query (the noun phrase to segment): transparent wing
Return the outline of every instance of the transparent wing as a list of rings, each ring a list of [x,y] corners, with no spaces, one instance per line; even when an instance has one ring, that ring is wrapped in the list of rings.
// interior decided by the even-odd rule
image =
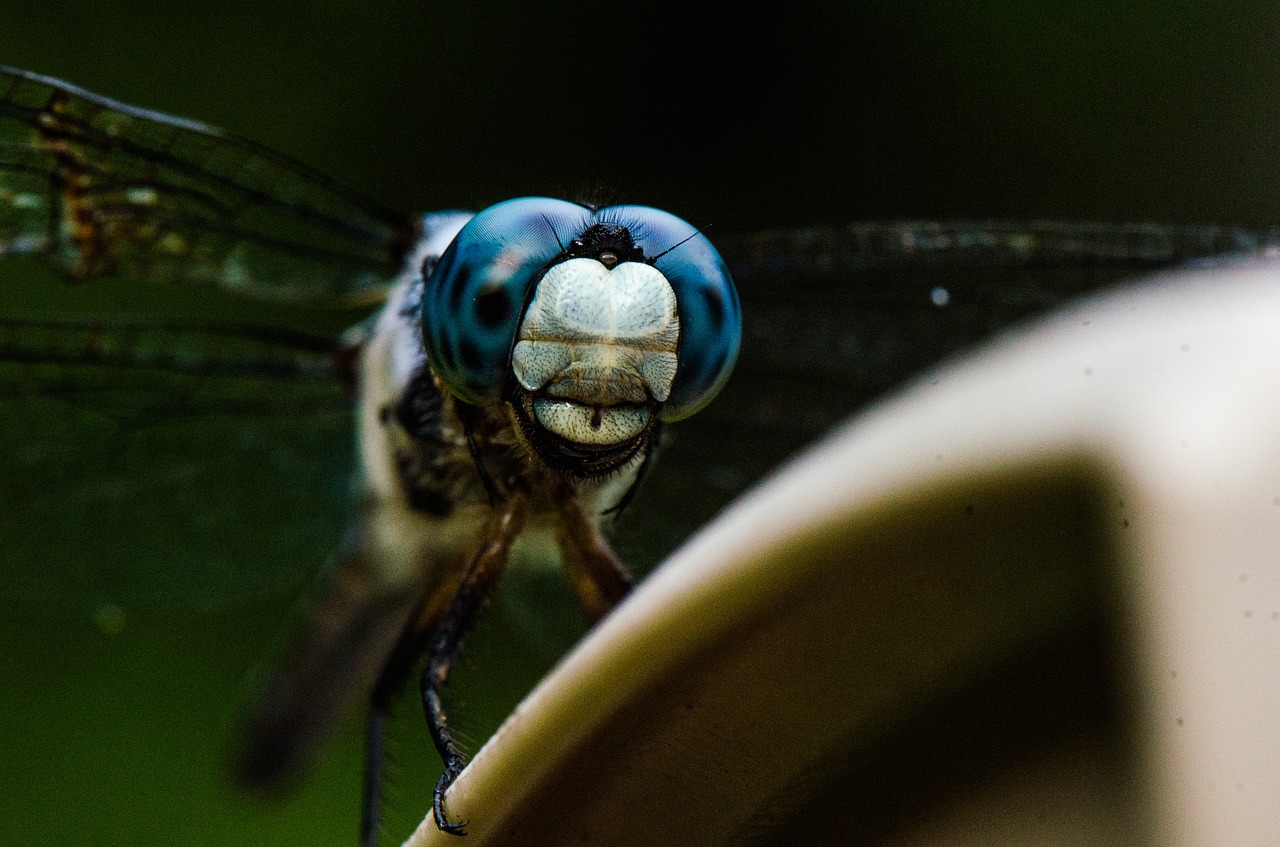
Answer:
[[[844,414],[925,367],[1014,321],[1040,312],[1127,275],[1197,260],[1224,260],[1272,254],[1280,247],[1280,229],[1057,222],[917,222],[869,223],[762,233],[726,239],[722,246],[744,302],[744,336],[739,370],[745,381],[773,380],[768,392],[786,398],[786,385],[813,398],[801,411],[822,397]],[[823,384],[839,390],[821,391]]]
[[[869,223],[784,230],[715,239],[734,276],[742,300],[744,332],[739,361],[724,393],[703,412],[671,428],[666,449],[631,510],[619,524],[620,546],[633,560],[648,561],[673,548],[741,490],[842,419],[935,364],[1007,326],[1140,271],[1202,259],[1271,254],[1280,246],[1280,230],[1138,224],[979,221]]]
[[[346,520],[352,444],[351,402],[331,364],[330,345],[285,333],[116,321],[0,319],[0,479],[0,603],[83,616],[101,611],[190,611],[296,595],[336,547]]]
[[[0,254],[27,254],[41,257],[69,279],[82,280],[110,274],[214,286],[254,297],[295,302],[349,304],[379,302],[417,237],[415,222],[381,207],[283,155],[205,125],[119,103],[46,76],[0,67]]]
[[[1069,268],[1108,267],[1136,269],[1166,266],[1195,259],[1227,255],[1255,255],[1280,249],[1280,228],[1250,228],[1201,225],[1043,221],[942,221],[857,222],[839,226],[806,227],[730,236],[718,243],[738,280],[753,280],[763,277],[837,280],[857,272],[892,269],[916,270],[943,267]]]
[[[100,603],[147,607],[215,605],[301,589],[336,547],[349,510],[351,403],[333,369],[333,343],[274,330],[99,319],[37,319],[0,318],[0,457],[8,484],[0,489],[0,527],[6,540],[0,597],[84,609]],[[634,504],[617,526],[620,548],[637,569],[649,568],[746,486],[831,425],[932,364],[1013,322],[1138,269],[1225,251],[1270,249],[1274,233],[1214,229],[1135,227],[896,224],[769,234],[721,241],[743,299],[745,337],[739,366],[723,396],[704,412],[671,429],[668,446]],[[886,235],[881,247],[846,250],[850,233]],[[1053,250],[1025,249],[1038,230]]]

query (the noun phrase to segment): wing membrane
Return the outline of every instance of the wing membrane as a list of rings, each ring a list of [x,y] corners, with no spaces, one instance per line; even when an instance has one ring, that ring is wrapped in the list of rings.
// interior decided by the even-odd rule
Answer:
[[[1112,267],[1134,269],[1160,267],[1203,257],[1273,252],[1280,248],[1280,228],[1252,228],[1197,225],[1052,221],[959,220],[937,221],[857,222],[841,226],[824,226],[768,231],[729,237],[719,244],[737,278],[772,277],[834,278],[865,271],[946,267],[1014,267],[1019,268]]]
[[[296,594],[336,547],[346,520],[352,439],[351,403],[319,342],[248,331],[100,323],[50,320],[5,322],[0,332],[0,426],[6,447],[0,450],[0,538],[0,603],[80,615],[105,605],[129,612],[206,609]]]
[[[150,606],[239,602],[263,590],[299,587],[336,546],[344,520],[351,434],[350,403],[333,371],[333,343],[273,330],[124,320],[8,318],[0,321],[0,424],[9,445],[3,504],[7,592],[54,605],[101,598]],[[745,334],[740,364],[723,396],[698,416],[673,428],[667,450],[618,529],[620,550],[641,569],[657,562],[738,492],[833,424],[934,363],[1015,322],[1154,262],[1148,254],[1135,263],[1096,253],[1082,269],[1020,258],[956,266],[932,258],[904,268],[899,257],[870,270],[820,258],[790,263],[776,256],[746,267],[730,241],[725,256],[739,272]]]
[[[968,345],[993,330],[1135,273],[1195,260],[1226,261],[1274,254],[1280,247],[1280,229],[1057,222],[941,222],[909,221],[767,232],[725,239],[721,249],[737,281],[744,306],[744,335],[741,369],[882,391],[928,363]]]
[[[135,368],[214,376],[250,376],[322,381],[334,377],[346,378],[341,350],[332,342],[298,332],[249,326],[222,326],[135,319],[69,316],[65,317],[0,317],[0,363]]]
[[[385,209],[281,154],[208,126],[122,104],[48,77],[0,67],[0,254],[38,255],[67,277],[77,280],[118,273],[146,279],[216,286],[250,296],[284,301],[346,305],[378,302],[416,239],[416,222]]]
[[[717,243],[738,284],[744,323],[740,359],[723,394],[704,411],[671,429],[668,447],[620,528],[619,546],[636,560],[650,561],[673,548],[741,490],[841,420],[933,366],[1013,324],[1141,271],[1201,258],[1267,255],[1280,243],[1280,230],[1189,226],[987,221],[875,223],[769,232],[718,239]]]

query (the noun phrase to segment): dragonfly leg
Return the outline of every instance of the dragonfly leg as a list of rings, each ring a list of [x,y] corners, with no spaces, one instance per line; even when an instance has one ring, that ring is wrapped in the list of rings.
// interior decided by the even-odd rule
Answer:
[[[625,597],[632,587],[631,577],[594,522],[587,517],[572,487],[566,484],[556,491],[555,533],[566,573],[584,609],[593,622],[602,618]]]
[[[393,699],[402,688],[415,663],[424,654],[432,629],[431,617],[420,613],[412,618],[388,658],[372,691],[366,723],[364,789],[362,800],[361,847],[378,847],[381,824],[381,814],[385,758],[385,727]],[[423,611],[431,608],[428,602]]]
[[[465,766],[465,756],[450,732],[441,694],[466,637],[496,585],[507,561],[511,546],[522,530],[527,509],[527,497],[522,491],[512,490],[486,525],[483,544],[472,560],[448,609],[435,632],[435,638],[427,665],[420,680],[422,702],[434,744],[444,763],[444,771],[433,792],[433,811],[438,828],[445,833],[465,835],[465,822],[451,821],[444,810],[444,795]]]
[[[365,747],[364,791],[362,799],[362,810],[360,836],[361,847],[378,847],[381,824],[382,792],[384,783],[386,703],[375,703],[370,706],[366,721]]]

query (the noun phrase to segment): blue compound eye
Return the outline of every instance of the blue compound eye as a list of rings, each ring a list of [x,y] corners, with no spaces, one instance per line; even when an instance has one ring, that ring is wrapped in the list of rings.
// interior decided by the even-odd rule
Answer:
[[[742,322],[737,297],[728,271],[714,247],[689,224],[661,210],[637,206],[614,206],[593,210],[577,204],[546,198],[521,198],[489,207],[470,220],[442,256],[424,286],[422,323],[424,343],[433,369],[454,396],[478,406],[499,402],[512,367],[512,352],[536,288],[552,266],[583,258],[608,264],[638,262],[650,265],[664,277],[675,297],[678,318],[677,363],[674,378],[666,385],[652,385],[651,397],[662,402],[660,414],[663,420],[677,420],[695,413],[713,398],[727,379],[737,355]],[[557,399],[556,414],[573,414]],[[563,393],[571,380],[557,381]],[[521,382],[529,382],[530,374],[525,370]],[[569,284],[564,291],[582,291]]]
[[[670,395],[662,406],[660,417],[666,421],[681,420],[700,410],[717,395],[730,375],[738,353],[741,333],[741,314],[737,293],[727,268],[711,242],[687,222],[667,212],[644,206],[612,206],[598,209],[595,221],[625,227],[644,256],[667,280],[675,294],[678,305],[680,328],[677,371]]]
[[[423,340],[433,369],[453,395],[471,404],[488,405],[499,402],[522,312],[542,271],[563,251],[558,238],[585,230],[593,216],[590,210],[574,203],[546,198],[522,198],[495,205],[475,215],[456,236],[425,283],[422,307]]]

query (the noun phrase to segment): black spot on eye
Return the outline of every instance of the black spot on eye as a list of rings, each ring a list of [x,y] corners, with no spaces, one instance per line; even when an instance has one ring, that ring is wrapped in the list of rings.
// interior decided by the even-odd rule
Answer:
[[[481,352],[474,342],[470,339],[463,339],[459,345],[460,349],[459,351],[462,363],[468,372],[475,373],[481,370],[484,363]]]
[[[475,305],[475,314],[481,325],[491,329],[501,328],[505,325],[511,314],[511,304],[503,288],[493,288],[480,295],[477,299]]]
[[[709,287],[702,287],[701,294],[707,312],[714,325],[718,326],[723,322],[725,314],[725,306],[721,294],[717,289]]]
[[[472,270],[470,265],[465,263],[458,266],[457,270],[452,275],[450,282],[450,308],[453,313],[457,313],[462,310]]]

